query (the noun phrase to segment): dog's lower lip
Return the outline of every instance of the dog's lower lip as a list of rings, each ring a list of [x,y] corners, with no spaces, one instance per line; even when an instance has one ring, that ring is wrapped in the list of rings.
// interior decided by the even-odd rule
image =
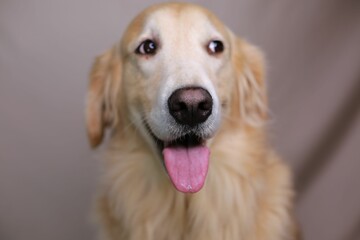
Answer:
[[[189,147],[203,145],[205,144],[205,140],[199,137],[195,134],[194,133],[190,133],[180,137],[174,140],[166,142],[164,142],[164,147],[175,146],[182,146]]]
[[[168,141],[164,141],[158,138],[152,131],[150,127],[146,122],[145,126],[147,130],[151,136],[158,147],[160,154],[165,147],[174,146],[183,146],[188,147],[206,145],[206,140],[199,137],[194,133],[189,133],[182,136],[178,138]]]

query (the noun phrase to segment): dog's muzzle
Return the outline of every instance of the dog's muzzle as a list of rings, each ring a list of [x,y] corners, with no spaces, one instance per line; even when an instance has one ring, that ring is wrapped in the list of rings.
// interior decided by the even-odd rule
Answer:
[[[149,122],[145,122],[145,126],[161,154],[164,165],[172,183],[177,190],[184,193],[195,193],[201,190],[205,183],[208,170],[210,155],[210,151],[207,140],[211,138],[215,133],[220,123],[220,110],[216,94],[211,87],[207,89],[197,86],[187,86],[173,90],[162,102],[160,110],[151,112]]]
[[[210,151],[206,145],[206,140],[198,136],[201,131],[201,125],[205,123],[211,114],[213,109],[213,99],[208,91],[199,87],[186,87],[175,90],[168,99],[168,110],[170,114],[179,125],[188,130],[181,137],[169,142],[164,142],[162,152],[166,169],[169,176],[173,184],[178,191],[186,193],[194,193],[199,191],[204,185],[208,169]]]

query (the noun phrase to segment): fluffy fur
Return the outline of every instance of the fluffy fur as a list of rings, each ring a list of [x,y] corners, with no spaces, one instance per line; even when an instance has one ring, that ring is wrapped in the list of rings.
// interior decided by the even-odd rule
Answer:
[[[267,118],[267,110],[262,55],[257,48],[238,38],[211,13],[201,7],[190,4],[170,3],[150,7],[135,18],[126,31],[120,43],[96,59],[91,73],[87,109],[87,128],[91,147],[101,144],[106,126],[112,130],[104,156],[104,171],[97,198],[97,214],[103,240],[231,240],[235,239],[254,240],[288,240],[297,239],[297,231],[292,214],[293,210],[293,193],[290,172],[268,145],[264,126]],[[215,100],[214,121],[208,125],[210,129],[206,141],[211,153],[208,175],[203,189],[193,194],[185,194],[177,191],[171,184],[155,142],[143,124],[148,123],[156,136],[163,140],[176,132],[168,133],[169,118],[163,112],[162,97],[177,88],[189,85],[199,85],[209,89]],[[154,37],[163,41],[158,56],[139,56],[133,52],[142,40]],[[202,45],[214,38],[223,40],[225,49],[219,56],[210,56]]]

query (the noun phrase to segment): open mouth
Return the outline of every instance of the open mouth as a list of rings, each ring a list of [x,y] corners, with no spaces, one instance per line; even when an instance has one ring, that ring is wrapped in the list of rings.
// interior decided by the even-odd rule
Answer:
[[[157,138],[152,132],[148,126],[146,127],[153,138],[162,154],[165,167],[172,183],[177,190],[184,193],[194,193],[201,190],[205,182],[206,176],[208,171],[208,167],[210,152],[206,144],[206,140],[201,138],[194,133],[190,133],[169,142],[163,141]]]

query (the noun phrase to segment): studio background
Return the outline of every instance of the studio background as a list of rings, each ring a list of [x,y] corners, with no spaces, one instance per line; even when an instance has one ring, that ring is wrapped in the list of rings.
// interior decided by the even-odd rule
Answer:
[[[84,109],[88,73],[94,57],[104,51],[119,39],[126,26],[134,16],[147,6],[158,1],[82,0],[27,0],[0,0],[0,240],[95,240],[95,229],[90,223],[90,208],[100,169],[99,153],[91,151],[87,143],[84,121]],[[297,214],[306,240],[360,240],[360,62],[360,0],[309,0],[299,1],[277,0],[231,0],[225,1],[199,0],[193,1],[210,9],[236,33],[258,46],[264,51],[267,59],[267,79],[272,120],[269,125],[271,142],[293,170],[297,191]]]

